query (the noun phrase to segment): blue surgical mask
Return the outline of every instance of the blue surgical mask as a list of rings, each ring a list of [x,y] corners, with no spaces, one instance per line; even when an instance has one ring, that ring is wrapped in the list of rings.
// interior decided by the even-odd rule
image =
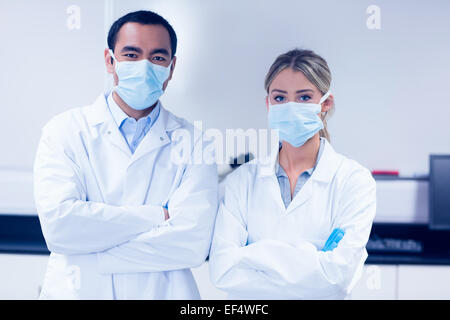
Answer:
[[[285,141],[296,147],[300,147],[320,130],[323,129],[323,123],[318,115],[321,111],[321,104],[327,99],[330,94],[329,90],[320,100],[318,104],[289,102],[283,104],[269,105],[268,119],[270,128],[278,130],[280,141]]]
[[[116,62],[115,69],[118,79],[118,83],[113,89],[130,107],[136,110],[143,110],[155,104],[163,93],[163,84],[168,79],[172,62],[168,67],[161,66],[150,62],[146,59],[135,61],[117,61],[111,49],[109,50],[110,54]]]

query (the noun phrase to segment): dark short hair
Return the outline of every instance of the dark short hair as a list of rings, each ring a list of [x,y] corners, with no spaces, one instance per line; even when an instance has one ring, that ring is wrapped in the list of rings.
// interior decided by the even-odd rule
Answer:
[[[156,13],[150,11],[146,11],[142,10],[129,13],[123,16],[114,22],[110,28],[108,35],[107,41],[109,49],[113,51],[117,41],[117,36],[119,31],[123,25],[129,22],[134,22],[146,25],[161,25],[166,28],[169,33],[172,53],[172,57],[174,57],[176,52],[177,44],[177,39],[176,34],[172,26],[162,17]]]

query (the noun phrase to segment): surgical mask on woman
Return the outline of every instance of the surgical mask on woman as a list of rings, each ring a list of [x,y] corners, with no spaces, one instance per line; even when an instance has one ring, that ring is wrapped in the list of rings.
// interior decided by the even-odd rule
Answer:
[[[146,59],[135,61],[123,61],[119,62],[115,57],[111,49],[109,50],[110,54],[116,62],[115,69],[118,79],[118,84],[112,88],[130,107],[136,110],[143,110],[155,104],[163,93],[163,84],[168,79],[172,62],[166,67],[152,63]]]
[[[321,104],[327,99],[330,94],[330,90],[320,99],[319,104],[290,102],[282,104],[269,105],[269,110],[268,114],[269,126],[272,129],[277,129],[279,133],[279,138],[281,141],[285,141],[296,147],[300,147],[324,127],[322,121],[318,115],[321,111]]]

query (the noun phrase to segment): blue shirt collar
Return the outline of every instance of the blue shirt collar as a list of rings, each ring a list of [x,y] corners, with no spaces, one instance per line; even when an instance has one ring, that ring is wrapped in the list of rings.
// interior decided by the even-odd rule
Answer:
[[[314,166],[314,167],[311,168],[303,172],[302,174],[306,174],[305,173],[309,176],[311,176],[318,163],[324,148],[324,139],[326,138],[320,138],[320,145],[316,162]],[[285,171],[279,163],[279,162],[278,158],[275,164],[275,171],[277,178],[282,177],[287,177],[287,175]],[[281,149],[282,145],[280,141],[280,148],[278,149]]]
[[[127,118],[131,118],[120,108],[114,100],[112,95],[112,91],[108,94],[107,99],[107,103],[114,120],[118,127],[119,128],[121,127],[123,123]],[[149,123],[149,127],[151,127],[154,123],[158,117],[160,110],[160,101],[158,100],[157,104],[153,110],[145,117]]]

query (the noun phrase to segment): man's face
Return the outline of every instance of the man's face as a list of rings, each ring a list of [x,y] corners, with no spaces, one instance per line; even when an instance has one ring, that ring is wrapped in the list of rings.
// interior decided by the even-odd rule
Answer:
[[[123,25],[118,32],[115,46],[113,51],[115,56],[118,61],[136,61],[144,59],[148,59],[152,63],[168,67],[171,61],[172,52],[169,33],[163,25],[144,25],[139,23],[129,22]],[[112,60],[107,48],[104,53],[107,72],[113,74],[115,86],[118,82],[118,78],[115,72],[115,61]],[[165,90],[170,79],[171,80],[176,61],[174,56],[169,77],[165,82],[162,89]]]

